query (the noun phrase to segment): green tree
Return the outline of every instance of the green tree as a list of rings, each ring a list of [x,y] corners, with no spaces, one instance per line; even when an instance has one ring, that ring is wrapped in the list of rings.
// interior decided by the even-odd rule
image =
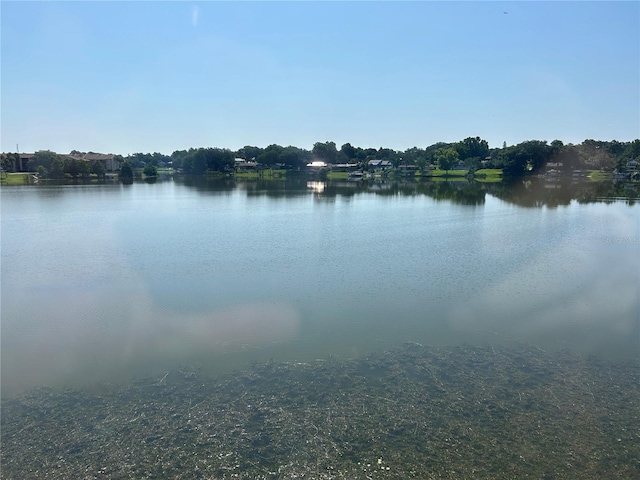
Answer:
[[[455,148],[437,149],[434,155],[437,163],[440,169],[448,173],[451,168],[458,163],[459,159],[459,155]]]
[[[562,149],[558,153],[554,158],[557,161],[562,163],[565,169],[573,170],[582,166],[583,160],[580,155],[579,150],[575,146],[568,144],[570,145],[563,145]]]
[[[545,165],[550,159],[553,153],[553,148],[548,145],[546,141],[533,140],[523,142],[518,145],[523,151],[528,158],[527,161],[527,167],[534,172]]]
[[[289,167],[293,169],[297,169],[301,168],[305,165],[311,161],[311,152],[297,147],[291,146],[287,146],[282,150],[280,154],[278,163],[282,163]]]
[[[65,168],[64,161],[59,157],[54,159],[52,163],[48,172],[48,178],[59,179],[64,178],[65,174]]]
[[[522,175],[527,171],[528,157],[524,149],[519,144],[514,146],[506,147],[498,152],[495,162],[498,167],[502,168],[504,175],[508,177],[517,177]]]
[[[407,162],[407,164],[416,164],[420,169],[424,169],[427,164],[427,158],[425,150],[414,146],[402,152],[401,156],[403,160]]]
[[[378,160],[386,160],[392,162],[394,167],[398,167],[401,161],[401,155],[393,149],[388,148],[380,147],[375,154],[375,158]]]
[[[37,171],[38,166],[42,165],[47,171],[51,171],[51,166],[54,160],[61,157],[56,153],[52,151],[46,150],[42,150],[35,153],[28,163],[27,167],[29,171]]]
[[[495,160],[496,166],[501,167],[505,176],[510,176],[515,177],[524,175],[530,171],[534,172],[543,167],[547,162],[553,158],[554,148],[558,148],[558,144],[554,147],[548,145],[546,141],[532,140],[521,142],[520,144],[504,148],[497,153]]]
[[[64,158],[64,173],[69,174],[74,180],[81,176],[84,177],[89,175],[90,171],[90,167],[89,162],[84,160],[72,158]]]
[[[206,170],[213,172],[221,172],[232,169],[234,164],[234,156],[232,151],[228,149],[216,148],[208,148],[204,150],[206,162]]]
[[[151,163],[149,163],[144,167],[143,172],[145,176],[150,177],[156,177],[157,175],[157,167]]]
[[[312,150],[313,156],[327,163],[335,163],[338,153],[335,142],[329,141],[323,143],[321,142],[316,142],[314,145]]]
[[[456,150],[459,154],[461,160],[466,161],[471,158],[479,158],[481,161],[489,155],[489,149],[488,142],[478,137],[468,137],[455,145]]]
[[[103,163],[99,161],[92,161],[90,167],[90,173],[96,174],[98,178],[104,180],[106,176],[106,171],[105,167]]]
[[[626,148],[627,145],[625,143],[614,140],[607,142],[605,147],[610,154],[615,158],[616,158],[622,154]]]
[[[4,154],[4,152],[1,156],[1,168],[6,172],[13,172],[15,168],[16,163],[19,159],[19,154],[15,153],[10,153]]]
[[[166,163],[167,163],[172,160],[171,159],[170,157],[165,155],[158,152],[154,152],[151,156],[151,157],[149,161],[150,163],[157,167],[161,162]]]
[[[640,159],[640,139],[636,139],[629,143],[621,155],[625,161],[638,160]]]
[[[183,160],[189,156],[190,152],[186,150],[177,150],[172,153],[171,158],[172,165],[174,169],[179,169],[183,168]]]
[[[250,146],[248,145],[243,147],[237,151],[237,156],[244,159],[248,161],[256,160],[263,151],[263,149],[259,147],[255,146]]]
[[[133,179],[134,174],[132,165],[127,161],[125,161],[121,166],[119,173],[119,177],[123,179]]]
[[[441,149],[446,149],[454,146],[456,144],[442,142],[438,142],[434,144],[429,146],[425,150],[426,164],[438,164],[435,156],[435,152]]]
[[[64,173],[69,174],[72,178],[76,179],[80,174],[80,168],[79,161],[75,159],[71,158],[65,158],[64,163]]]
[[[192,174],[199,175],[203,175],[207,168],[207,161],[205,151],[206,150],[202,148],[198,148],[194,153],[186,159],[188,167],[185,167],[185,171]]]
[[[351,161],[355,159],[357,154],[357,149],[354,147],[349,143],[346,143],[341,146],[340,152],[343,156],[347,162]]]
[[[284,150],[282,146],[276,144],[272,144],[265,148],[261,154],[257,157],[256,161],[259,163],[270,167],[280,162],[281,156]]]

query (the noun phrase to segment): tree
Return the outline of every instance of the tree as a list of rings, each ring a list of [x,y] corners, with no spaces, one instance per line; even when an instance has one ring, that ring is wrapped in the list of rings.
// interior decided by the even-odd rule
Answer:
[[[170,157],[165,155],[158,152],[154,152],[151,156],[150,160],[150,163],[157,167],[161,162],[164,163],[168,163],[171,159]]]
[[[232,151],[228,149],[216,148],[209,148],[204,150],[206,162],[206,170],[213,172],[222,172],[226,170],[232,170],[234,163],[234,156]]]
[[[523,175],[527,169],[528,157],[524,149],[519,145],[504,148],[497,153],[496,161],[496,165],[502,168],[504,176],[511,177],[517,177]]]
[[[48,177],[53,179],[57,179],[64,178],[65,174],[65,166],[62,158],[58,158],[54,159],[52,163],[48,172]]]
[[[256,160],[263,151],[263,149],[259,147],[255,146],[250,146],[248,145],[243,147],[237,151],[237,156],[244,159],[248,161]]]
[[[488,142],[478,137],[467,137],[463,141],[456,143],[455,148],[459,155],[461,160],[465,161],[471,158],[479,158],[481,161],[489,155],[489,149]]]
[[[323,143],[320,142],[316,142],[313,147],[312,152],[315,157],[328,163],[335,163],[338,153],[335,142],[328,141]]]
[[[51,171],[51,166],[54,160],[61,158],[58,154],[52,151],[46,150],[42,150],[35,153],[28,163],[27,167],[29,171],[37,171],[38,166],[42,165],[47,171]]]
[[[583,162],[588,168],[592,169],[613,170],[615,167],[615,159],[607,150],[607,142],[592,140],[594,139],[585,139],[582,143],[576,147]],[[555,141],[551,143],[553,147]]]
[[[626,147],[625,143],[614,140],[611,141],[606,143],[606,148],[609,153],[614,157],[617,157],[622,154]]]
[[[157,175],[157,167],[151,163],[149,163],[144,167],[143,172],[145,176],[150,177],[156,177]]]
[[[636,139],[628,144],[624,151],[623,151],[621,155],[623,159],[627,161],[636,160],[640,159],[640,139]]]
[[[442,142],[438,142],[434,144],[429,146],[425,150],[426,163],[431,164],[437,164],[437,161],[435,157],[435,152],[441,149],[446,149],[454,146],[455,144],[448,143]]]
[[[278,163],[282,163],[289,167],[296,169],[302,168],[307,163],[311,160],[311,154],[309,151],[292,146],[287,146],[282,150],[280,154]]]
[[[16,164],[19,159],[19,154],[15,153],[10,153],[4,154],[4,152],[1,156],[1,167],[3,171],[8,172],[13,172]]]
[[[184,172],[189,174],[200,175],[204,174],[206,170],[207,166],[206,162],[206,158],[203,147],[198,149],[190,150],[188,155],[184,158],[182,163]]]
[[[177,150],[172,153],[171,157],[171,161],[174,169],[178,169],[183,168],[183,159],[189,156],[189,152],[186,150]]]
[[[408,149],[401,153],[402,159],[409,164],[414,164],[418,166],[421,170],[425,169],[428,163],[428,159],[425,150],[415,146]]]
[[[554,159],[559,162],[563,163],[563,168],[573,170],[580,167],[583,162],[578,150],[574,145],[568,144],[570,145],[563,146]]]
[[[394,149],[380,147],[376,153],[374,157],[378,160],[386,160],[391,162],[397,168],[400,163],[401,157]]]
[[[459,155],[457,151],[453,148],[448,148],[444,149],[437,149],[434,155],[440,169],[448,172],[452,167],[458,163],[459,159]]]
[[[533,140],[523,142],[518,145],[523,151],[526,156],[528,157],[527,164],[531,171],[535,171],[544,166],[548,162],[552,155],[553,151],[552,147],[549,146],[546,141]]]
[[[283,152],[283,147],[277,144],[271,144],[264,149],[255,160],[259,163],[268,166],[272,166],[280,162],[280,157]]]
[[[358,150],[349,143],[346,143],[341,146],[340,152],[344,157],[347,162],[356,158],[357,151]]]
[[[64,163],[64,173],[71,175],[72,178],[76,179],[80,176],[84,176],[88,175],[90,171],[90,166],[88,161],[72,158],[65,158]]]
[[[105,167],[102,162],[98,161],[93,161],[92,163],[91,161],[90,171],[91,173],[96,174],[99,179],[103,179],[104,180],[106,176],[106,171]]]
[[[119,172],[119,177],[123,179],[133,179],[134,174],[133,169],[131,165],[128,161],[125,161],[122,165]]]

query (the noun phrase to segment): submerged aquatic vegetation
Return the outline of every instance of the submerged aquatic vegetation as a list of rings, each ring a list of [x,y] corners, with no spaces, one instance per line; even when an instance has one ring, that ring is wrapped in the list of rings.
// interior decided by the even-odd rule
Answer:
[[[99,392],[41,389],[2,402],[2,479],[42,478],[52,479],[85,478],[143,479],[186,478],[312,478],[317,479],[460,478],[636,478],[640,476],[640,379],[637,364],[616,364],[564,352],[549,353],[530,346],[516,348],[484,346],[434,347],[410,344],[355,360],[326,359],[309,364],[266,362],[226,377],[208,377],[196,369],[184,368],[156,378],[146,378],[124,387],[106,386]]]

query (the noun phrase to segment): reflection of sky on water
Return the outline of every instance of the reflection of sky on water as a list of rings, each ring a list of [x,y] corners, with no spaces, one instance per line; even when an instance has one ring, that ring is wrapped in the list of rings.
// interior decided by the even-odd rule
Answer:
[[[613,248],[603,248],[601,239],[596,238],[578,242],[572,238],[559,242],[547,250],[538,252],[532,251],[521,267],[502,277],[490,279],[468,301],[453,308],[450,314],[451,322],[460,330],[482,330],[563,346],[572,342],[579,350],[595,352],[604,350],[613,355],[618,348],[627,349],[637,343],[634,336],[638,330],[640,270],[637,245],[630,244]]]
[[[487,195],[483,206],[453,204],[423,196],[395,197],[359,195],[346,201],[316,202],[313,195],[273,199],[236,190],[221,196],[203,196],[186,187],[171,184],[133,185],[122,191],[69,190],[55,197],[37,195],[3,198],[2,235],[2,391],[49,383],[82,383],[121,378],[189,361],[210,361],[222,365],[234,354],[236,365],[252,358],[313,359],[332,352],[352,356],[402,342],[451,343],[480,339],[476,332],[495,334],[494,340],[512,339],[624,357],[636,355],[638,338],[640,255],[638,206],[594,204],[553,208],[522,209]]]

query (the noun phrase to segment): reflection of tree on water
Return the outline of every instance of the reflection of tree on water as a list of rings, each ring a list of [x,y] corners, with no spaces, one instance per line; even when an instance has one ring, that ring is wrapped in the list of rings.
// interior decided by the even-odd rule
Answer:
[[[235,189],[244,190],[249,197],[290,198],[312,194],[319,200],[348,199],[360,194],[373,194],[383,196],[409,196],[424,195],[439,201],[444,200],[463,205],[484,205],[486,194],[490,194],[504,201],[525,207],[556,207],[569,204],[574,200],[584,203],[613,201],[624,199],[631,205],[640,197],[640,184],[609,181],[592,182],[588,181],[577,181],[569,177],[559,177],[555,179],[532,178],[490,183],[470,181],[408,181],[398,182],[362,181],[355,182],[345,181],[314,182],[311,186],[306,178],[299,178],[280,180],[237,181],[229,178],[221,179],[209,179],[201,177],[184,177],[177,181],[185,185],[210,194],[230,193]]]
[[[607,181],[593,182],[585,181],[577,182],[569,178],[559,178],[556,182],[538,178],[498,183],[486,184],[487,192],[504,201],[527,207],[555,207],[570,204],[574,199],[581,203],[605,202],[625,199],[631,206],[640,196],[640,184],[626,184],[622,182]]]
[[[472,182],[373,182],[361,181],[363,182],[328,182],[321,194],[324,198],[351,197],[360,193],[368,193],[383,196],[410,196],[423,195],[431,197],[437,200],[448,200],[458,204],[471,205],[479,205],[484,203],[485,197],[485,192],[481,184]]]
[[[469,205],[479,205],[484,204],[486,192],[481,183],[473,182],[429,182],[420,184],[418,191],[437,200],[448,200],[458,204]]]

